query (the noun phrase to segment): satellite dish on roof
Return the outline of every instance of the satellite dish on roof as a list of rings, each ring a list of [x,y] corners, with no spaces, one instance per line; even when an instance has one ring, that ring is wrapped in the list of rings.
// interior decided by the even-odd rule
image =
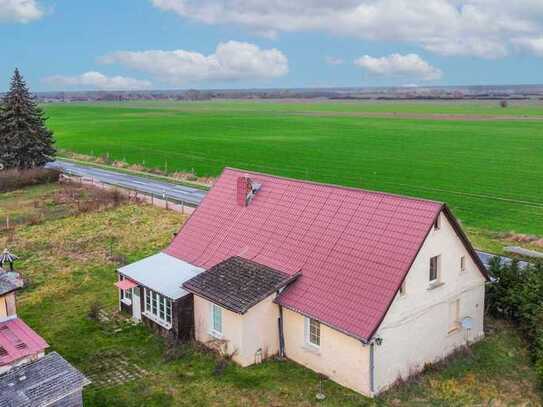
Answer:
[[[471,317],[467,316],[461,320],[461,324],[463,328],[467,330],[471,330],[473,327],[473,320]]]

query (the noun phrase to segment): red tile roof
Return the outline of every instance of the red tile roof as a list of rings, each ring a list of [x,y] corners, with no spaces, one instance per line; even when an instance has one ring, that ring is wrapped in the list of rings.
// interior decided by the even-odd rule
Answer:
[[[362,340],[370,339],[380,324],[438,214],[444,209],[470,251],[472,249],[447,207],[440,203],[382,193],[295,180],[227,168],[165,252],[200,267],[207,269],[232,256],[240,256],[289,274],[301,271],[301,276],[281,294],[278,300],[280,304]],[[263,185],[248,207],[239,204],[238,180],[245,175]],[[478,256],[471,254],[478,263]]]
[[[0,324],[0,366],[8,365],[25,357],[39,353],[45,350],[49,345],[37,334],[20,319],[12,319]]]

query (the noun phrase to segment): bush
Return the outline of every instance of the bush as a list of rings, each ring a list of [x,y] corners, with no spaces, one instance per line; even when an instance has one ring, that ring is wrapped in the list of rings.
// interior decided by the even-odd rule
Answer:
[[[491,264],[491,272],[498,281],[487,287],[487,298],[488,310],[492,315],[512,321],[520,330],[529,342],[532,355],[535,362],[537,372],[543,383],[543,264],[532,265],[524,269],[519,268],[518,264],[515,260],[510,266],[503,266],[497,260]]]
[[[56,169],[34,168],[36,169],[20,170],[13,169],[0,171],[0,192],[6,192],[22,188],[28,186],[49,183],[58,181],[61,173]]]

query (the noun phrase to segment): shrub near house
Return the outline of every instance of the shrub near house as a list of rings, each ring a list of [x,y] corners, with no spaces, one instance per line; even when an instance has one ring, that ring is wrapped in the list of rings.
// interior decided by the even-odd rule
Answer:
[[[294,180],[226,168],[220,178],[171,244],[161,255],[175,259],[171,269],[176,283],[193,296],[194,330],[197,341],[216,344],[218,339],[235,361],[246,366],[278,353],[328,376],[339,383],[369,396],[376,395],[396,381],[422,369],[425,364],[442,359],[455,349],[483,337],[484,286],[488,275],[458,223],[446,205],[435,202],[361,190]],[[143,277],[133,278],[125,274],[129,281],[124,289],[141,290]],[[471,329],[465,330],[460,321],[469,319]],[[183,270],[192,266],[196,275],[188,276]],[[156,311],[161,315],[161,301],[157,300]],[[151,297],[150,308],[155,310],[155,297]],[[144,273],[154,272],[151,262]]]

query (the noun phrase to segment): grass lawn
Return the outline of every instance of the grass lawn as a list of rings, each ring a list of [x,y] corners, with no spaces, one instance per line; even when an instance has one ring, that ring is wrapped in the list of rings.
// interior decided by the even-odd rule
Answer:
[[[498,322],[485,340],[474,346],[471,353],[458,356],[445,366],[437,368],[403,386],[392,390],[375,400],[370,400],[330,382],[324,384],[327,400],[319,403],[315,399],[320,380],[316,374],[289,361],[273,361],[245,369],[229,364],[221,374],[214,374],[217,361],[215,356],[192,345],[183,346],[175,358],[165,356],[166,347],[163,340],[142,327],[114,322],[99,322],[88,317],[91,305],[99,301],[108,315],[116,309],[117,293],[113,286],[116,266],[109,258],[110,240],[114,240],[113,254],[123,254],[133,261],[156,252],[168,243],[183,221],[182,215],[145,205],[124,203],[117,207],[75,215],[70,213],[32,225],[20,226],[12,235],[0,231],[0,248],[8,244],[21,258],[17,266],[28,281],[28,286],[19,295],[18,312],[52,347],[88,375],[107,375],[119,354],[129,370],[133,363],[147,373],[141,378],[121,385],[111,386],[90,385],[85,392],[85,406],[351,406],[490,405],[537,405],[541,402],[534,375],[524,344],[513,329]],[[32,210],[34,200],[47,199],[59,186],[50,185],[30,188],[3,196],[0,200],[0,211],[24,213]]]
[[[434,199],[447,202],[465,225],[483,230],[516,232],[543,235],[543,190],[540,186],[543,165],[543,106],[538,104],[518,104],[506,109],[485,103],[304,103],[240,102],[219,101],[198,103],[144,102],[44,105],[51,127],[55,132],[59,147],[82,154],[107,155],[115,159],[173,171],[194,170],[198,176],[217,176],[225,165],[281,175]],[[368,117],[344,114],[355,112],[442,114],[462,114],[461,118],[450,120],[435,120],[415,118]],[[466,120],[464,116],[507,116],[507,120]],[[526,120],[523,116],[532,117],[539,120]]]

